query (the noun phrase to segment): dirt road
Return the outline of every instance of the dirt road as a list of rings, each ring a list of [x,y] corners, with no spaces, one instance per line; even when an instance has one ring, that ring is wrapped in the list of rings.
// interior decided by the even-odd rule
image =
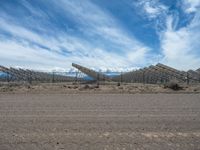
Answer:
[[[136,149],[141,150],[156,150],[165,149],[196,150],[200,149],[200,94],[135,94],[131,95],[127,94],[55,94],[0,94],[0,150],[53,150],[64,149],[71,150],[75,149],[88,150],[118,150],[132,150]]]

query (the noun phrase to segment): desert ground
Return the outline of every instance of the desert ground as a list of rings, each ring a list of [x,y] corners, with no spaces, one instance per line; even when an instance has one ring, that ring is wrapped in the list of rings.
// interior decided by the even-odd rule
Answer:
[[[15,91],[7,89],[0,92],[0,150],[57,150],[61,149],[72,150],[147,150],[167,150],[171,149],[186,150],[196,150],[200,149],[200,94],[196,93],[169,93],[154,93],[152,94],[136,92],[132,94],[120,91],[110,94],[105,92],[95,93],[93,89],[84,89],[79,88],[80,91],[86,91],[77,93],[76,88],[69,92],[70,87],[65,87],[61,86],[65,89],[69,89],[66,91],[56,92],[56,88],[47,92],[44,90],[35,90],[36,87],[19,88]]]

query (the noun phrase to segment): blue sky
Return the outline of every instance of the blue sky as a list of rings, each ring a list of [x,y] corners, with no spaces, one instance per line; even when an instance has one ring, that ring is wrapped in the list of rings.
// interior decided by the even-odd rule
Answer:
[[[135,69],[133,68],[143,67],[160,62],[182,70],[193,69],[200,68],[200,0],[106,0],[0,0],[0,65],[20,67],[43,70],[68,70],[71,66],[72,62],[87,66],[96,69],[100,69],[104,70],[108,69],[118,71]]]

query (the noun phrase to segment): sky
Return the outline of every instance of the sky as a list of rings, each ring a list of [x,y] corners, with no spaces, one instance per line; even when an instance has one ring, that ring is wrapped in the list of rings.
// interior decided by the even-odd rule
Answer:
[[[75,63],[98,70],[103,70],[124,71],[144,67],[158,63],[162,63],[181,70],[196,69],[200,68],[200,0],[0,0],[0,65],[26,68],[50,71],[54,70],[58,71],[68,71],[71,67],[71,63]]]

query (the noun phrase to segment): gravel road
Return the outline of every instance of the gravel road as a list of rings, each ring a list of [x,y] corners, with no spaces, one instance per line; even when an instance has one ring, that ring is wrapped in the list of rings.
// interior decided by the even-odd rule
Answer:
[[[0,150],[60,150],[58,149],[74,150],[78,149],[85,150],[150,150],[167,150],[171,149],[190,150],[200,150],[200,94],[115,94],[0,94]]]

